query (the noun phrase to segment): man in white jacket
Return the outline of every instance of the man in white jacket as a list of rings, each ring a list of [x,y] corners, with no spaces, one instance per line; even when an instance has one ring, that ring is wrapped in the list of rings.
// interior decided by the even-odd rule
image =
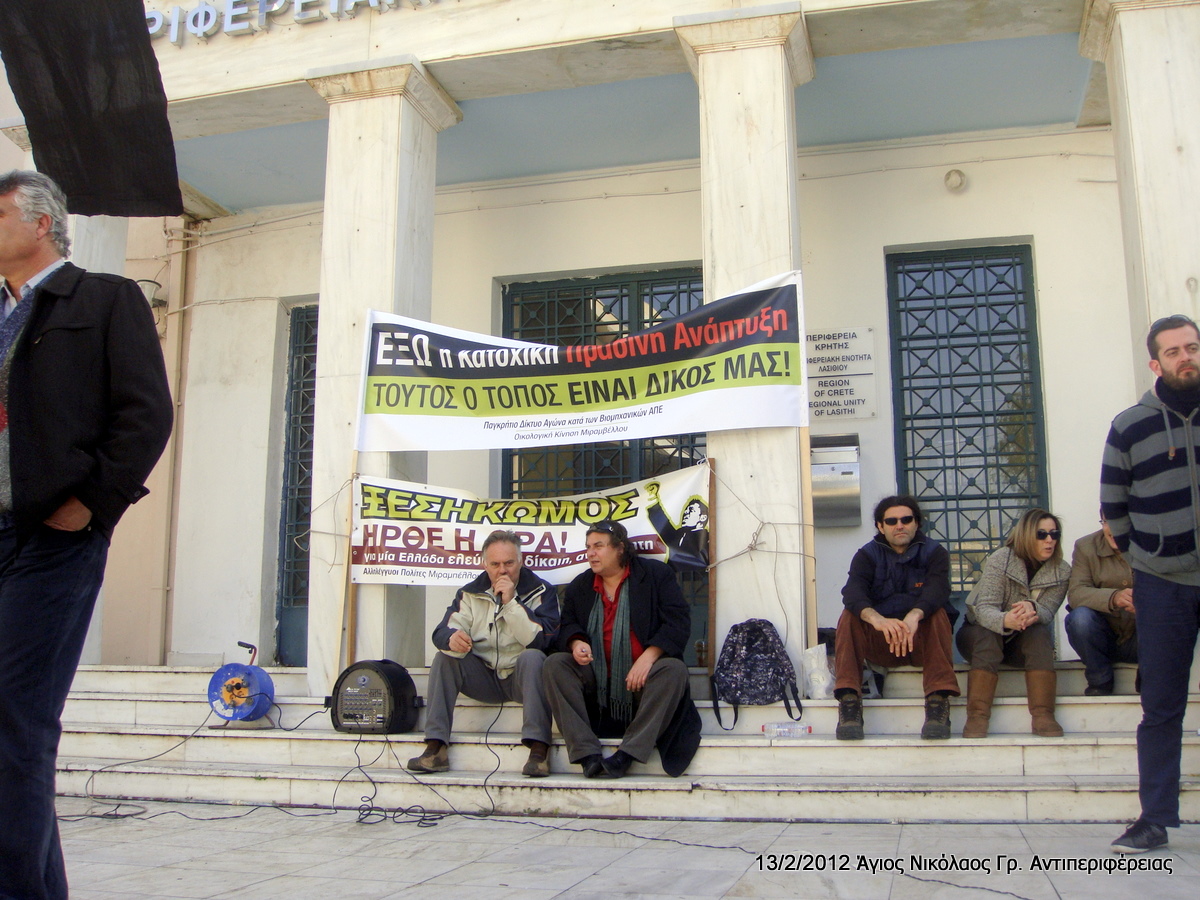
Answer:
[[[560,613],[556,589],[523,566],[519,537],[511,531],[495,531],[485,539],[482,552],[485,571],[469,585],[458,592],[431,637],[437,650],[429,675],[425,750],[406,764],[409,770],[426,774],[449,770],[448,748],[455,704],[460,693],[482,702],[501,703],[509,699],[523,706],[522,742],[531,750],[522,774],[535,778],[549,775],[548,751],[551,738],[551,715],[541,680],[546,649],[552,646],[558,630]]]

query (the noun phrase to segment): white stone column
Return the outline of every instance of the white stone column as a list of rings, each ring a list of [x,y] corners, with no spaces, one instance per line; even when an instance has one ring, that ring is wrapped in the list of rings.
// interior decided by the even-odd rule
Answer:
[[[1136,359],[1146,359],[1144,337],[1152,320],[1175,312],[1200,317],[1200,41],[1200,0],[1087,0],[1080,35],[1080,54],[1106,64],[1124,237],[1131,329]],[[1138,367],[1148,384],[1151,374]]]
[[[794,88],[813,77],[812,55],[799,3],[785,3],[708,15],[677,17],[674,24],[699,86],[701,114],[701,188],[705,295],[710,301],[800,266]],[[808,467],[806,429],[782,428],[709,433],[708,453],[716,462],[716,559],[726,559],[746,549],[757,534],[755,549],[717,567],[716,633],[710,635],[710,657],[714,658],[731,624],[750,617],[768,618],[784,633],[793,656],[805,646],[806,601],[813,570],[803,561],[801,522],[811,522],[811,501],[801,493],[802,471]]]
[[[89,271],[125,275],[129,223],[127,218],[106,216],[81,216],[73,215],[68,218],[71,243],[71,262]],[[98,664],[103,662],[102,655],[104,608],[104,591],[102,587],[96,602],[81,657],[81,664]]]
[[[348,480],[356,472],[424,480],[424,454],[362,454],[355,457],[354,442],[366,309],[377,308],[428,320],[431,307],[436,134],[461,120],[461,111],[414,57],[402,57],[378,63],[369,68],[343,67],[309,73],[309,83],[331,104],[324,209],[316,387],[308,639],[308,683],[313,696],[328,694],[342,666],[342,633],[347,587],[346,569],[351,506]],[[400,627],[387,616],[387,588],[363,585],[358,591],[357,658],[382,657],[390,629]],[[411,624],[424,629],[423,618]]]

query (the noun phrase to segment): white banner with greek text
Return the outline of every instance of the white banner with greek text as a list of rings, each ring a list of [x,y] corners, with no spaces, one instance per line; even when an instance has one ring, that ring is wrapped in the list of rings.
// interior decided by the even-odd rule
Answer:
[[[436,584],[464,585],[482,570],[480,553],[484,539],[495,530],[515,531],[521,541],[524,564],[550,583],[565,583],[587,568],[585,545],[587,527],[601,521],[621,522],[640,554],[665,561],[679,570],[705,569],[709,559],[709,467],[701,464],[654,478],[588,494],[536,500],[484,499],[460,490],[364,476],[355,477],[351,552],[352,579],[357,583]]]
[[[789,273],[646,330],[600,343],[562,346],[535,344],[452,329],[376,311],[369,311],[357,447],[364,451],[518,448],[633,439],[702,431],[806,425],[805,369],[799,273]]]

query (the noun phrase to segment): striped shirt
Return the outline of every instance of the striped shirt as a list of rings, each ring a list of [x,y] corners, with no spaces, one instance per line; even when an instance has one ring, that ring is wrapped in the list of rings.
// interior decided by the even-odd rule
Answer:
[[[1105,446],[1101,472],[1101,506],[1118,546],[1135,569],[1178,583],[1200,586],[1200,415],[1194,410],[1186,416],[1169,408],[1153,389],[1134,406],[1119,414],[1113,421]]]

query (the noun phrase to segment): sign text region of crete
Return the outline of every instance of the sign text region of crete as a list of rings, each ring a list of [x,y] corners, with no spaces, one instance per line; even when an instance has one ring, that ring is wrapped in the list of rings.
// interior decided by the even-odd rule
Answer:
[[[366,451],[512,448],[633,439],[689,432],[806,425],[801,390],[804,369],[798,272],[710,304],[647,330],[598,343],[564,346],[533,344],[453,329],[375,311],[369,313],[358,449]]]

